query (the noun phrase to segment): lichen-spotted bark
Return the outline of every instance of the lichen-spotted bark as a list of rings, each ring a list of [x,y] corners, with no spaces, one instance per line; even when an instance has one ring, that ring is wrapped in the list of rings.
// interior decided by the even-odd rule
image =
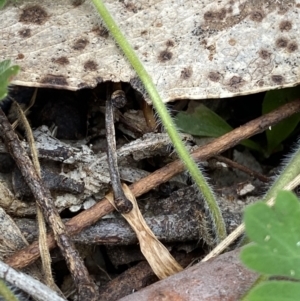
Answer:
[[[164,101],[185,98],[216,98],[253,93],[270,89],[296,85],[299,81],[300,71],[297,65],[299,58],[299,28],[298,15],[300,11],[300,0],[268,1],[262,2],[258,0],[185,1],[157,0],[147,1],[135,0],[121,1],[107,0],[105,3],[152,77]],[[54,87],[75,90],[85,87],[94,87],[99,82],[110,80],[137,83],[136,88],[141,89],[134,72],[106,31],[89,1],[74,1],[62,0],[59,4],[46,1],[29,0],[28,1],[6,6],[0,15],[1,38],[0,49],[0,59],[12,59],[22,67],[22,71],[14,82],[22,85],[44,87]]]

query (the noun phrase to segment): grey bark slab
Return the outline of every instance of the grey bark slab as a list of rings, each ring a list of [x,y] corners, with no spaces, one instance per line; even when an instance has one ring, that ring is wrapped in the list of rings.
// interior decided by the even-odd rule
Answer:
[[[299,0],[252,1],[242,0],[199,1],[195,0],[184,1],[158,0],[128,0],[122,1],[106,0],[105,3],[147,69],[165,102],[187,98],[192,99],[221,98],[254,93],[271,89],[292,86],[299,83],[300,73],[298,66],[299,58],[299,14],[300,4]],[[0,60],[9,58],[21,66],[21,72],[13,83],[28,86],[62,88],[75,90],[86,87],[95,87],[99,82],[110,81],[120,81],[129,82],[144,94],[143,88],[135,73],[101,23],[100,18],[89,1],[76,1],[64,0],[57,2],[30,0],[8,5],[1,11],[0,18],[1,41],[0,46]]]

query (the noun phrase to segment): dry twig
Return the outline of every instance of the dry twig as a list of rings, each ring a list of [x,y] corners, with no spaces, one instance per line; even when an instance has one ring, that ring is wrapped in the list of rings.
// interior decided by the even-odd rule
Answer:
[[[109,171],[114,197],[114,203],[118,211],[122,213],[127,213],[131,211],[133,207],[131,202],[128,200],[123,191],[118,167],[116,146],[115,135],[114,119],[113,112],[113,103],[117,104],[118,107],[120,107],[125,103],[121,101],[121,103],[115,100],[122,100],[123,98],[118,96],[120,93],[117,91],[123,91],[119,90],[114,91],[114,94],[118,97],[112,97],[110,90],[108,85],[107,91],[106,112],[105,116],[106,126],[107,155],[108,159]]]
[[[220,156],[214,156],[214,158],[221,162],[225,163],[229,166],[236,169],[240,170],[249,175],[253,177],[255,177],[261,181],[267,183],[271,180],[270,179],[262,174],[253,170],[249,168],[244,165],[238,163],[223,156],[219,155]]]
[[[17,287],[34,297],[35,300],[42,301],[46,300],[57,301],[65,301],[65,299],[61,298],[57,293],[53,291],[48,287],[30,276],[20,272],[16,271],[0,260],[0,278],[5,280],[10,283],[14,284]]]
[[[51,259],[50,252],[47,246],[46,234],[47,236],[46,223],[42,211],[37,203],[36,205],[38,226],[39,228],[39,245],[43,270],[45,276],[45,282],[51,289],[59,291],[55,284],[52,273],[51,264]],[[38,177],[41,178],[41,169],[35,144],[34,139],[30,125],[26,117],[25,113],[17,102],[14,101],[13,105],[17,108],[18,114],[19,119],[16,121],[20,121],[22,125],[25,129],[26,135],[31,153],[32,161],[36,172]],[[37,89],[35,89],[34,95],[32,98],[34,103],[37,92]]]

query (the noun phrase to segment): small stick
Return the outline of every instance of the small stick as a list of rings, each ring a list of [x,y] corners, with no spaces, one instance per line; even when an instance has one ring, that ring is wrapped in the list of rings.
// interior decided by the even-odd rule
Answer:
[[[106,113],[105,117],[106,123],[106,130],[107,150],[107,154],[108,160],[109,170],[114,197],[114,202],[117,209],[120,213],[129,213],[133,207],[132,203],[128,200],[123,191],[118,168],[115,135],[114,119],[113,114],[113,105],[112,103],[116,104],[119,108],[123,106],[126,102],[126,98],[124,99],[123,95],[120,90],[116,90],[111,96],[110,93],[109,84],[107,90]]]
[[[33,194],[37,203],[42,210],[46,219],[53,230],[55,240],[61,251],[65,259],[79,292],[80,300],[97,300],[97,290],[96,286],[91,280],[87,270],[82,261],[72,241],[67,233],[65,225],[62,222],[52,199],[49,189],[47,189],[38,175],[32,163],[3,111],[0,108],[0,131],[5,141],[6,147],[16,163]]]
[[[271,112],[253,120],[244,125],[239,127],[207,144],[195,150],[192,154],[193,158],[198,161],[202,160],[206,160],[211,157],[221,153],[230,148],[236,145],[241,141],[247,139],[252,136],[262,132],[270,126],[274,125],[280,121],[300,111],[300,102],[298,98],[297,100],[288,103]],[[133,194],[137,197],[147,192],[153,188],[167,181],[174,176],[184,170],[184,165],[180,160],[176,160],[137,182],[129,186]],[[66,224],[68,230],[71,235],[77,234],[87,227],[93,224],[106,215],[112,212],[114,208],[105,197],[92,207],[69,220]],[[38,243],[34,242],[29,246],[17,252],[13,255],[4,261],[11,266],[17,268],[22,268],[30,264],[39,257]],[[55,241],[53,235],[48,235],[47,238],[49,248],[55,248]]]
[[[146,223],[152,230],[158,240],[162,240],[166,243],[191,241],[199,239],[200,228],[202,225],[201,221],[198,216],[189,212],[185,212],[182,214],[175,214],[161,215],[145,218]],[[84,230],[78,234],[73,236],[73,240],[77,243],[89,245],[93,244],[102,245],[127,245],[136,244],[138,241],[137,237],[133,232],[129,224],[123,219],[106,219],[104,218],[97,222],[95,225]],[[20,219],[17,224],[21,231],[26,233],[30,233],[30,238],[37,239],[37,231],[35,223],[29,220]],[[239,213],[236,218],[240,223]],[[232,221],[225,220],[227,225]],[[112,237],[109,233],[113,233]]]
[[[6,264],[0,261],[0,278],[3,279],[17,287],[34,297],[34,300],[42,301],[46,300],[57,301],[67,301],[61,297],[55,292],[45,285],[30,276],[15,270],[10,267]]]
[[[43,270],[45,277],[45,282],[50,288],[54,290],[58,290],[55,284],[53,277],[51,266],[51,258],[49,249],[48,249],[46,237],[47,233],[45,220],[41,209],[36,202],[37,217],[39,232],[39,245]],[[19,117],[17,121],[21,120],[21,123],[25,129],[26,135],[31,153],[33,165],[36,171],[39,178],[41,178],[41,170],[40,163],[38,159],[38,154],[35,143],[32,131],[29,123],[27,119],[25,114],[22,109],[15,100],[12,104],[16,106]],[[36,93],[37,89],[35,89],[34,97],[32,98],[35,102]]]
[[[225,163],[233,168],[238,169],[251,176],[255,177],[261,181],[267,183],[271,180],[267,177],[258,172],[255,171],[245,166],[227,158],[223,156],[219,155],[217,156],[213,156],[219,161]]]
[[[28,106],[24,111],[25,116],[29,110],[34,104],[35,103],[38,89],[36,87],[34,91],[34,92],[31,98],[30,102]],[[18,118],[12,125],[13,129],[16,129],[18,125],[19,121]]]

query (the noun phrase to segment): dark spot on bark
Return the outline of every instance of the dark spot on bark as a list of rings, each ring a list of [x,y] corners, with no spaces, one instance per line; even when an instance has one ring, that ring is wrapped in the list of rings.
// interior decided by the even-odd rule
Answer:
[[[298,48],[298,46],[296,42],[292,42],[288,44],[287,48],[288,52],[291,52],[289,53],[296,51]]]
[[[226,9],[222,8],[224,9],[213,11],[209,11],[205,13],[204,12],[204,17],[205,21],[212,22],[220,21],[224,19],[226,16]]]
[[[24,59],[25,55],[24,57],[24,54],[20,53],[17,55],[17,59]]]
[[[28,6],[24,8],[19,18],[19,22],[21,22],[27,24],[35,24],[40,25],[44,23],[47,20],[48,16],[46,12],[41,6],[37,5],[32,5],[34,6]]]
[[[190,66],[185,68],[181,71],[180,79],[181,78],[182,80],[186,80],[188,79],[192,76],[193,72],[192,68]]]
[[[84,0],[72,0],[72,3],[73,7],[77,7],[81,5],[86,1]]]
[[[258,83],[259,88],[260,87],[263,87],[264,85],[264,80],[260,80]]]
[[[96,77],[96,82],[98,83],[102,83],[103,82],[103,78],[101,77]]]
[[[286,21],[281,21],[279,25],[280,32],[281,31],[288,31],[292,29],[292,23],[290,21],[284,20]]]
[[[170,40],[167,40],[166,42],[166,46],[169,47],[173,47],[175,45],[174,41]]]
[[[228,45],[235,46],[236,44],[236,40],[232,38],[230,38],[228,42],[230,44]]]
[[[231,7],[227,9],[227,13],[231,14],[233,11],[232,7]]]
[[[274,83],[279,85],[283,83],[284,79],[284,77],[280,75],[273,75],[272,74],[271,79]]]
[[[19,29],[18,34],[23,38],[27,38],[31,36],[31,29],[27,28],[24,28],[20,30]]]
[[[201,46],[202,44],[204,48],[206,48],[208,43],[206,39],[204,39],[200,42]]]
[[[99,25],[101,26],[96,26],[91,30],[94,32],[99,36],[103,38],[108,38],[109,34],[108,30],[103,26]]]
[[[73,45],[72,48],[75,50],[82,50],[86,47],[89,42],[86,38],[79,38],[81,39],[77,39]]]
[[[55,75],[49,74],[47,75],[41,79],[40,83],[52,85],[50,86],[64,86],[68,85],[67,81],[65,77],[61,75]]]
[[[211,71],[210,73],[209,71],[208,78],[209,80],[215,82],[219,82],[219,81],[221,77],[220,73],[219,72]]]
[[[158,58],[159,61],[161,62],[165,62],[171,60],[172,56],[173,56],[172,52],[171,52],[167,50],[164,50],[160,52]]]
[[[271,54],[270,52],[264,49],[261,49],[259,52],[259,57],[264,60],[266,60],[270,58]]]
[[[84,69],[87,71],[93,71],[97,70],[98,66],[97,63],[92,60],[89,60],[85,62],[84,65]]]
[[[89,85],[85,83],[80,83],[76,86],[80,89],[87,88],[89,88]]]
[[[208,57],[210,61],[212,61],[214,56],[216,52],[216,48],[215,45],[210,45],[205,49],[209,50],[209,55]]]
[[[296,4],[296,7],[299,8],[300,8],[300,4]]]
[[[284,48],[287,47],[288,43],[288,40],[285,38],[281,37],[277,39],[275,43],[276,47],[280,48]]]
[[[251,11],[250,18],[251,20],[255,22],[260,22],[262,21],[264,17],[264,13],[261,11],[253,11],[252,13]]]
[[[229,81],[229,86],[231,87],[235,90],[241,87],[242,85],[243,87],[244,81],[242,78],[243,77],[237,76],[233,76]]]
[[[280,0],[284,2],[280,4],[282,5],[280,6],[278,6],[278,8],[277,12],[279,15],[283,15],[287,13],[289,9],[290,5],[289,4],[283,5],[283,3],[285,3],[286,2],[282,0]]]
[[[70,63],[67,57],[65,56],[61,56],[63,57],[53,58],[52,61],[53,62],[55,63],[63,66],[68,64]]]
[[[134,3],[130,2],[126,3],[126,4],[124,3],[125,8],[129,11],[135,13],[139,12],[138,11],[138,9]]]
[[[145,35],[149,32],[147,30],[143,30],[142,32],[141,30],[141,35]]]

